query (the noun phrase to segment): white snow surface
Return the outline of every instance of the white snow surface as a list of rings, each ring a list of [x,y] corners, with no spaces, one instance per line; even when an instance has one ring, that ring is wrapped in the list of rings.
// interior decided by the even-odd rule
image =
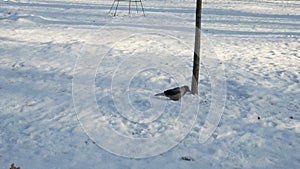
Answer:
[[[101,0],[0,0],[0,169],[8,169],[13,162],[23,169],[80,169],[84,168],[115,169],[221,169],[246,168],[299,169],[300,162],[300,0],[223,0],[203,1],[202,22],[202,49],[199,88],[199,96],[187,94],[178,102],[152,96],[156,93],[177,86],[190,85],[193,60],[195,2],[190,0],[143,0],[146,16],[139,10],[138,14],[133,2],[131,14],[128,14],[128,2],[121,2],[116,16],[107,14],[113,1]],[[193,161],[184,161],[181,157],[192,157]],[[226,87],[222,82],[223,77],[226,81]]]

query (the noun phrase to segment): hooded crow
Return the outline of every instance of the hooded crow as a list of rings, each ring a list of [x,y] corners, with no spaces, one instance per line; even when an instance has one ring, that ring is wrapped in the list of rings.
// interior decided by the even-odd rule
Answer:
[[[183,96],[184,96],[186,92],[190,92],[190,91],[189,87],[185,85],[186,86],[178,87],[164,91],[165,92],[155,94],[154,96],[164,96],[168,97],[172,100],[177,101]]]

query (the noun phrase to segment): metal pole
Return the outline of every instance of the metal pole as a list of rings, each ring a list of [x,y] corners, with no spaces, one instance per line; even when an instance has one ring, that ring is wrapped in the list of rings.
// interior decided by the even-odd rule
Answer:
[[[191,90],[192,94],[198,94],[198,87],[200,63],[200,56],[201,38],[201,20],[202,4],[202,0],[197,0],[196,11],[196,22],[195,27],[196,25],[195,32],[195,36],[194,53],[193,70],[192,81]]]

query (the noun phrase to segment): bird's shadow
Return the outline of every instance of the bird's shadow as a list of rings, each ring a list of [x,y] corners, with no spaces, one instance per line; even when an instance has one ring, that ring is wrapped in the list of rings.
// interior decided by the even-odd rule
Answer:
[[[172,101],[176,102],[180,101],[180,99],[178,100],[173,100],[169,98],[161,96],[153,96],[155,95],[151,96],[151,98],[154,98],[159,100]]]

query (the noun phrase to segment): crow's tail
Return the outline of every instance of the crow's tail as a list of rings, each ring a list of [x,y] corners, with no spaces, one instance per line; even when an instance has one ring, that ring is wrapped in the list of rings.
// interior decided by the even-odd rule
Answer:
[[[158,93],[153,96],[164,96],[166,95],[162,92],[163,93]]]

